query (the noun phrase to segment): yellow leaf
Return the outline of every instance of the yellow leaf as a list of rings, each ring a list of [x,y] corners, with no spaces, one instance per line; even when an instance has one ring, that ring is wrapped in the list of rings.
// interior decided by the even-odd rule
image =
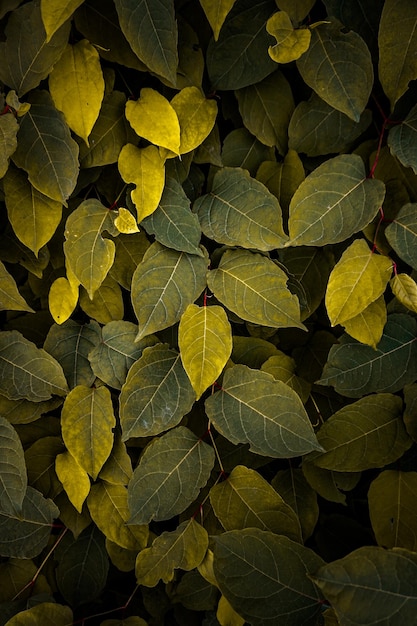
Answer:
[[[165,181],[165,171],[164,160],[160,155],[158,149],[154,146],[148,146],[142,149],[138,148],[132,144],[126,144],[121,150],[118,163],[119,171],[124,181],[128,183],[136,183],[136,188],[131,193],[131,197],[137,211],[137,220],[139,223],[146,217],[152,214],[157,208],[162,195]]]
[[[245,620],[235,611],[226,598],[222,595],[219,601],[216,616],[220,626],[242,626],[245,624]]]
[[[387,314],[385,302],[383,295],[370,304],[358,315],[342,323],[348,334],[362,343],[372,346],[375,349],[382,336],[384,327],[387,320]]]
[[[204,558],[201,563],[197,567],[198,571],[204,579],[212,585],[217,587],[218,585],[217,581],[214,574],[214,566],[213,568],[214,560],[214,555],[213,551],[209,548],[206,553]]]
[[[54,320],[57,324],[61,324],[68,320],[77,305],[79,292],[77,282],[74,286],[66,277],[59,277],[51,285],[48,297],[49,310]]]
[[[398,300],[406,307],[410,310],[417,313],[417,285],[413,278],[407,274],[401,273],[402,274],[397,274],[391,279],[390,284],[393,293]]]
[[[230,356],[232,349],[232,336],[231,327],[224,309],[220,306],[200,307],[192,303],[187,308],[181,318],[179,326],[178,337],[181,359],[185,370],[189,378],[198,399],[208,387],[217,380]]]
[[[215,41],[217,41],[220,31],[226,17],[232,8],[236,0],[200,0],[201,5],[213,31]]]
[[[210,133],[214,126],[217,113],[217,105],[216,101],[207,99],[197,87],[191,86],[183,89],[171,99],[171,104],[177,115],[180,127],[180,138],[179,154],[184,154],[189,152],[198,147],[206,138]]]
[[[275,37],[278,42],[274,45],[269,47],[268,51],[271,58],[278,63],[288,63],[301,57],[309,47],[311,38],[311,31],[308,29],[300,29],[294,30],[290,17],[285,11],[279,11],[270,17],[266,25],[267,32]]]
[[[46,42],[49,42],[52,36],[67,19],[69,19],[76,9],[81,5],[84,0],[41,0],[41,13],[42,19],[47,36]]]
[[[369,248],[365,240],[357,239],[347,248],[332,271],[330,275],[326,292],[325,301],[328,315],[333,326],[340,324],[357,316],[370,304],[383,294],[389,279],[392,268],[392,261],[387,257],[374,254]]]
[[[3,263],[0,260],[0,310],[19,311],[26,311],[34,313],[34,311],[26,302],[19,292],[15,280],[7,271]]]
[[[98,117],[104,95],[104,81],[98,51],[85,39],[74,45],[69,44],[49,75],[49,82],[50,92],[56,108],[62,111],[69,127],[88,144],[88,138]]]
[[[86,471],[81,467],[73,456],[67,451],[57,455],[55,462],[55,471],[67,494],[70,501],[79,513],[81,513],[83,504],[90,491],[90,480]]]
[[[158,92],[150,88],[143,88],[140,93],[140,97],[136,102],[129,100],[126,104],[126,117],[137,134],[157,146],[163,147],[179,155],[180,137],[180,126],[177,115],[174,109],[167,99]]]
[[[136,220],[129,210],[125,208],[121,207],[118,211],[118,215],[113,222],[120,233],[129,234],[140,232]]]

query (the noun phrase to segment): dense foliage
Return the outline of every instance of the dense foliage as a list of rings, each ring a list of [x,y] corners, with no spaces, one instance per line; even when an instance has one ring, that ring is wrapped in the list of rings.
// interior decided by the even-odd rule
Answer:
[[[410,0],[3,0],[0,6],[0,212],[0,310],[0,624],[88,624],[237,626],[415,624],[417,612],[417,459],[417,283],[417,2]]]

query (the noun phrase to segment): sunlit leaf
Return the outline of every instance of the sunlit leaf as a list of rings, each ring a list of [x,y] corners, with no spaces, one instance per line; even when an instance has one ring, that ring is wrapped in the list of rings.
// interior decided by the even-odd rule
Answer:
[[[27,303],[18,290],[16,283],[14,279],[5,268],[4,264],[0,260],[0,310],[19,311],[35,312]]]
[[[52,284],[48,296],[48,302],[49,310],[54,320],[57,324],[61,324],[68,320],[77,305],[79,294],[78,286],[64,277],[58,277]]]
[[[159,521],[169,519],[185,510],[196,498],[201,488],[206,484],[214,464],[214,449],[194,435],[189,429],[179,426],[158,438],[154,438],[146,448],[142,455],[138,466],[135,470],[128,489],[128,499],[131,516],[129,523],[136,524],[147,524],[152,520]]]
[[[9,113],[10,114],[5,114],[0,117],[0,178],[2,178],[8,169],[9,161],[9,157],[13,154],[17,147],[17,134],[19,126],[13,114]]]
[[[387,308],[383,294],[378,299],[371,303],[359,314],[343,322],[344,329],[350,336],[360,342],[372,346],[375,350],[382,337],[387,319]]]
[[[86,471],[81,467],[73,456],[67,451],[57,455],[55,462],[55,471],[67,494],[70,501],[80,514],[81,513],[83,504],[90,491],[90,480]]]
[[[140,98],[136,101],[129,100],[126,104],[126,117],[137,134],[157,146],[163,147],[179,155],[180,137],[180,124],[175,110],[172,105],[164,96],[154,89],[148,88],[143,88],[140,93]]]
[[[0,416],[0,448],[1,452],[0,459],[0,509],[1,513],[13,515],[19,515],[22,510],[22,506],[26,491],[27,485],[27,479],[25,461],[21,442],[16,431],[13,427],[4,417]]]
[[[310,45],[311,33],[311,29],[294,29],[289,15],[284,11],[280,11],[275,13],[268,19],[266,27],[268,33],[275,37],[276,43],[268,49],[269,54],[276,63],[287,63],[299,59],[308,49]]]
[[[207,531],[192,518],[178,526],[176,530],[169,532],[165,532],[155,539],[151,547],[146,548],[138,554],[135,567],[137,583],[149,587],[155,587],[160,580],[166,583],[173,580],[176,568],[188,571],[193,569],[201,563],[207,550],[209,541]]]
[[[200,3],[203,9],[213,31],[215,41],[217,41],[222,26],[226,17],[235,3],[235,0],[200,0]]]
[[[394,275],[390,282],[390,285],[393,293],[400,302],[409,309],[414,312],[417,312],[417,285],[413,278],[407,274],[401,273]]]
[[[172,98],[171,105],[178,117],[180,129],[180,137],[179,154],[187,153],[199,146],[210,133],[214,125],[217,114],[217,102],[213,99],[207,99],[197,87],[191,86],[183,89]]]
[[[389,224],[385,230],[385,235],[389,243],[402,260],[403,260],[417,270],[417,250],[416,246],[417,242],[417,204],[412,203],[408,203],[403,206],[394,220]]]
[[[118,209],[118,214],[114,221],[114,225],[120,233],[131,234],[139,232],[137,221],[129,210],[122,207]]]
[[[320,448],[312,428],[310,421],[299,396],[289,387],[280,381],[276,380],[269,374],[251,369],[243,365],[237,365],[225,371],[221,389],[205,400],[206,412],[216,429],[233,443],[249,443],[251,451],[261,455],[283,458],[299,456]]]
[[[62,0],[41,0],[40,4],[41,8],[41,14],[43,23],[47,36],[47,41],[49,41],[53,35],[72,15],[77,8],[82,4],[83,0],[70,0],[63,3]]]

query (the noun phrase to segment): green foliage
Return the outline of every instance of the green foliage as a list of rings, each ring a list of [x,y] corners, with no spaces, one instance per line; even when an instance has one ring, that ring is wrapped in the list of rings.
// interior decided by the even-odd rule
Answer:
[[[417,343],[417,4],[410,0],[5,0],[0,6],[0,315],[0,623],[5,625],[91,623],[160,626],[200,624],[218,626],[414,624],[416,612],[417,540]]]

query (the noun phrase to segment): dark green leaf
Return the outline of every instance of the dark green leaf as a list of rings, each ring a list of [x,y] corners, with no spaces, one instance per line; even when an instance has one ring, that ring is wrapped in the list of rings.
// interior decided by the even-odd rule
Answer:
[[[393,222],[389,224],[385,230],[385,235],[389,243],[392,247],[403,260],[417,270],[417,204],[406,203],[400,210]]]
[[[18,515],[21,513],[23,501],[26,493],[27,481],[25,462],[22,445],[16,431],[13,427],[4,417],[0,416],[0,511],[5,514]]]

